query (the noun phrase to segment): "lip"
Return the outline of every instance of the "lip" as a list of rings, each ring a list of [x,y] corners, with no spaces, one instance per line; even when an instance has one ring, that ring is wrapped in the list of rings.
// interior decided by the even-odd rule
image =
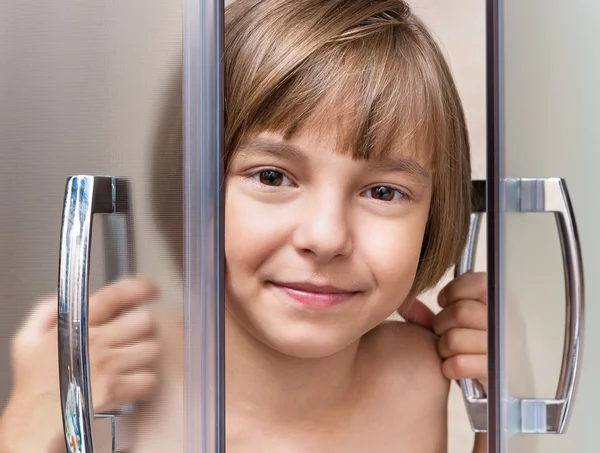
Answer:
[[[329,285],[319,285],[306,282],[269,282],[275,289],[296,301],[304,305],[317,308],[325,308],[335,306],[346,302],[361,292],[343,289]]]

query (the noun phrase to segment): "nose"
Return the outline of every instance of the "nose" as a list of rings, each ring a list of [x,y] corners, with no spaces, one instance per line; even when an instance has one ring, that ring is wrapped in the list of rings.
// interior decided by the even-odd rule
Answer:
[[[307,198],[298,217],[298,224],[293,236],[294,245],[299,253],[311,255],[313,259],[321,263],[326,263],[336,258],[346,257],[351,253],[353,246],[349,221],[350,209],[340,195],[320,193]]]

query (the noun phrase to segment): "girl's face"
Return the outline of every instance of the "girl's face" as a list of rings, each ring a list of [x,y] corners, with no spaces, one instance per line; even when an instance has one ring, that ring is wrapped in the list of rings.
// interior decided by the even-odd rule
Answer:
[[[415,277],[431,200],[431,179],[425,163],[403,157],[401,149],[392,160],[354,160],[350,154],[335,149],[335,130],[310,131],[306,128],[299,131],[288,141],[275,134],[259,134],[242,144],[232,159],[226,181],[225,228],[225,251],[227,267],[226,307],[236,323],[266,345],[284,354],[299,357],[323,357],[340,351],[382,322],[399,307],[408,295]]]

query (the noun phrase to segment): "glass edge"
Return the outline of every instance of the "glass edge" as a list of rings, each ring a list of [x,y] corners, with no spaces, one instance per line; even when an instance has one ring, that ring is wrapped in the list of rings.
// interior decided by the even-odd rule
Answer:
[[[223,278],[224,274],[222,185],[223,175],[223,161],[222,156],[224,125],[223,104],[223,72],[222,68],[224,0],[183,0],[183,147],[183,158],[184,283],[185,351],[185,450],[189,453],[224,453],[225,414],[224,409],[224,324]]]
[[[486,209],[488,217],[487,240],[487,263],[488,347],[488,453],[503,453],[506,449],[504,423],[506,407],[503,400],[505,381],[504,367],[503,328],[504,330],[502,299],[503,271],[503,225],[504,217],[502,197],[504,172],[502,154],[502,119],[501,90],[502,59],[501,44],[502,27],[501,16],[502,0],[486,0],[486,67],[487,89],[487,179]]]

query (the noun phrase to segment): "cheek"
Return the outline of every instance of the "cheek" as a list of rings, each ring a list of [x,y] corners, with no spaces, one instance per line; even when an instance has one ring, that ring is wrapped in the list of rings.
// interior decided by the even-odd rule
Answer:
[[[382,296],[382,300],[388,301],[392,304],[398,304],[407,296],[412,286],[417,270],[427,218],[428,210],[424,212],[416,212],[403,219],[397,220],[373,220],[369,227],[370,235],[365,232],[361,235],[364,239],[361,248],[361,254],[367,262],[377,283],[378,292]],[[398,307],[391,307],[392,311]]]
[[[229,271],[235,273],[241,270],[252,272],[280,247],[284,244],[288,229],[282,220],[287,216],[282,216],[275,206],[270,206],[258,202],[245,194],[233,185],[227,188],[225,200],[225,256]]]

